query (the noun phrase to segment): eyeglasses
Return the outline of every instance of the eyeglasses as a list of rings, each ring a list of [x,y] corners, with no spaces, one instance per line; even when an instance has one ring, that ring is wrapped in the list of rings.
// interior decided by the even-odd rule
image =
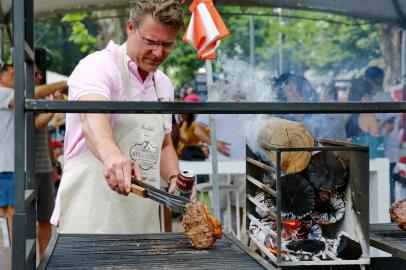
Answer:
[[[164,52],[169,52],[174,48],[175,44],[175,42],[165,42],[155,41],[147,38],[143,36],[141,32],[139,27],[137,27],[139,34],[143,41],[146,46],[152,49],[158,49],[161,45]]]

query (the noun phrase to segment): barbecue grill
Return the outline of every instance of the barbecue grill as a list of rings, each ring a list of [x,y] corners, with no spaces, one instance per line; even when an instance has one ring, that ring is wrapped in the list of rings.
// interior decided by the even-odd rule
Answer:
[[[247,178],[246,182],[247,188],[247,231],[249,238],[249,245],[255,246],[270,263],[279,267],[286,266],[333,265],[365,265],[370,263],[369,248],[369,161],[368,150],[365,146],[330,140],[318,140],[315,147],[294,148],[283,146],[265,146],[265,150],[272,151],[276,154],[276,162],[272,163],[268,160],[256,155],[247,146],[247,157],[246,166]],[[314,218],[314,206],[317,202],[317,194],[314,181],[309,181],[297,188],[301,196],[295,196],[286,191],[286,183],[282,182],[292,177],[282,172],[281,159],[283,152],[302,151],[311,152],[314,156],[318,154],[337,154],[344,159],[348,169],[348,178],[344,186],[341,178],[337,183],[342,186],[337,188],[340,192],[342,200],[336,204],[342,207],[343,215],[332,218],[332,224],[322,222]],[[292,230],[292,226],[298,226],[303,224],[312,229],[308,231],[309,237],[313,236],[315,240],[308,240],[292,241],[289,235],[291,230],[298,232],[298,228]],[[348,254],[359,252],[359,256],[352,258],[339,252],[345,242]],[[282,212],[290,208],[286,206],[287,202],[299,209],[292,215]],[[296,179],[312,177],[312,175],[302,171]],[[263,196],[268,197],[265,203],[261,203]],[[287,198],[282,197],[287,194],[291,195]],[[295,237],[304,233],[295,233]],[[308,189],[308,182],[312,183]],[[337,194],[332,192],[326,191],[330,194]],[[268,213],[265,220],[264,213]],[[320,182],[318,187],[323,186]]]
[[[65,234],[56,235],[52,240],[38,269],[153,269],[264,269],[266,265],[265,261],[255,253],[242,246],[239,242],[229,235],[224,235],[222,239],[218,240],[213,247],[207,250],[198,250],[193,248],[187,238],[181,233],[164,233],[160,234],[105,235]]]

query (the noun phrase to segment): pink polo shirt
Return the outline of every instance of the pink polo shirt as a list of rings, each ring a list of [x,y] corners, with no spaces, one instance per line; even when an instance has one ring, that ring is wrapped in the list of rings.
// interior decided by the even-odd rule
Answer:
[[[122,84],[119,57],[120,45],[110,41],[108,45],[104,50],[93,53],[82,59],[68,79],[69,93],[69,100],[77,100],[84,95],[89,94],[99,94],[105,96],[108,100],[115,101],[120,101],[125,100]],[[140,77],[136,63],[127,56],[128,66],[130,77],[130,93],[132,101],[157,101],[157,97],[152,78],[155,76],[156,86],[161,97],[165,101],[174,101],[174,89],[172,84],[168,77],[158,69],[155,73],[150,73],[144,81]],[[79,114],[75,113],[70,113],[66,115],[66,129],[64,145],[65,161],[87,151],[88,150],[82,130],[82,122]],[[165,115],[164,121],[165,133],[170,133],[172,125],[171,115]],[[117,114],[112,114],[110,118],[110,124],[114,127],[121,115]]]

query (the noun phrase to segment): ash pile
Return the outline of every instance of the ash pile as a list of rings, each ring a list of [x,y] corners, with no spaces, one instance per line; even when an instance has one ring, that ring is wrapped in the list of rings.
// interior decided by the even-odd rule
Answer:
[[[369,216],[368,196],[369,166],[368,148],[348,143],[328,140],[315,140],[310,133],[300,123],[273,117],[262,123],[258,143],[266,151],[266,157],[256,155],[251,150],[247,151],[247,229],[251,240],[268,259],[281,266],[308,264],[320,265],[332,264],[369,264],[368,224]]]

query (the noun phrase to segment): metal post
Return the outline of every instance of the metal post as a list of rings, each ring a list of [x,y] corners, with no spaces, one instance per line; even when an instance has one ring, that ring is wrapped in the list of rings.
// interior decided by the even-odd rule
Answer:
[[[0,22],[0,62],[5,62],[4,55],[4,46],[5,42],[4,33],[5,26],[4,22]]]
[[[215,119],[213,115],[209,115],[209,126],[211,133],[211,151],[212,161],[213,193],[213,205],[214,213],[213,213],[216,218],[220,219],[220,212],[219,189],[218,165],[217,149],[216,126]],[[205,61],[206,66],[207,86],[208,93],[209,99],[212,95],[212,87],[213,83],[212,72],[212,64],[210,60]]]
[[[14,46],[13,55],[15,80],[14,78],[15,98],[15,184],[15,209],[13,221],[12,254],[12,263],[13,269],[26,269],[26,263],[25,256],[26,252],[26,219],[24,202],[25,186],[25,128],[24,101],[25,79],[24,77],[25,71],[24,65],[25,61],[25,34],[24,19],[25,1],[15,1],[13,3],[13,18]]]
[[[402,38],[401,57],[401,80],[403,87],[403,99],[405,102],[406,98],[406,30],[403,30],[402,33]],[[403,121],[403,127],[406,127],[406,119],[404,116]],[[406,132],[404,132],[403,136],[403,140],[406,141]]]
[[[254,18],[251,14],[249,17],[249,24],[250,42],[250,64],[253,68],[255,65],[255,25]]]
[[[34,157],[35,153],[34,149],[35,133],[35,112],[27,112],[25,116],[26,140],[26,184],[26,190],[34,190],[35,194],[35,159]],[[28,245],[36,241],[36,201],[34,200],[29,203],[25,202],[26,226],[26,237]],[[34,5],[33,0],[25,0],[25,40],[27,44],[34,53]],[[34,87],[35,89],[34,76],[35,70],[33,61],[25,59],[25,64],[26,74],[25,78],[26,92],[26,98],[35,98]],[[25,257],[29,256],[27,263],[27,269],[35,269],[36,263],[36,245],[26,247],[26,251],[30,248],[34,250],[29,250]]]
[[[279,58],[278,65],[278,70],[280,76],[283,72],[284,67],[283,66],[283,48],[284,36],[282,32],[280,32],[278,36],[279,36],[278,51],[278,60]],[[279,15],[278,20],[280,25],[283,24],[282,15],[282,9],[278,9],[279,11]]]
[[[278,150],[276,150],[276,187],[277,196],[276,200],[277,206],[277,263],[280,263],[282,260],[282,252],[281,248],[282,244],[282,228],[281,207],[282,202],[281,193],[281,152],[278,148]]]

